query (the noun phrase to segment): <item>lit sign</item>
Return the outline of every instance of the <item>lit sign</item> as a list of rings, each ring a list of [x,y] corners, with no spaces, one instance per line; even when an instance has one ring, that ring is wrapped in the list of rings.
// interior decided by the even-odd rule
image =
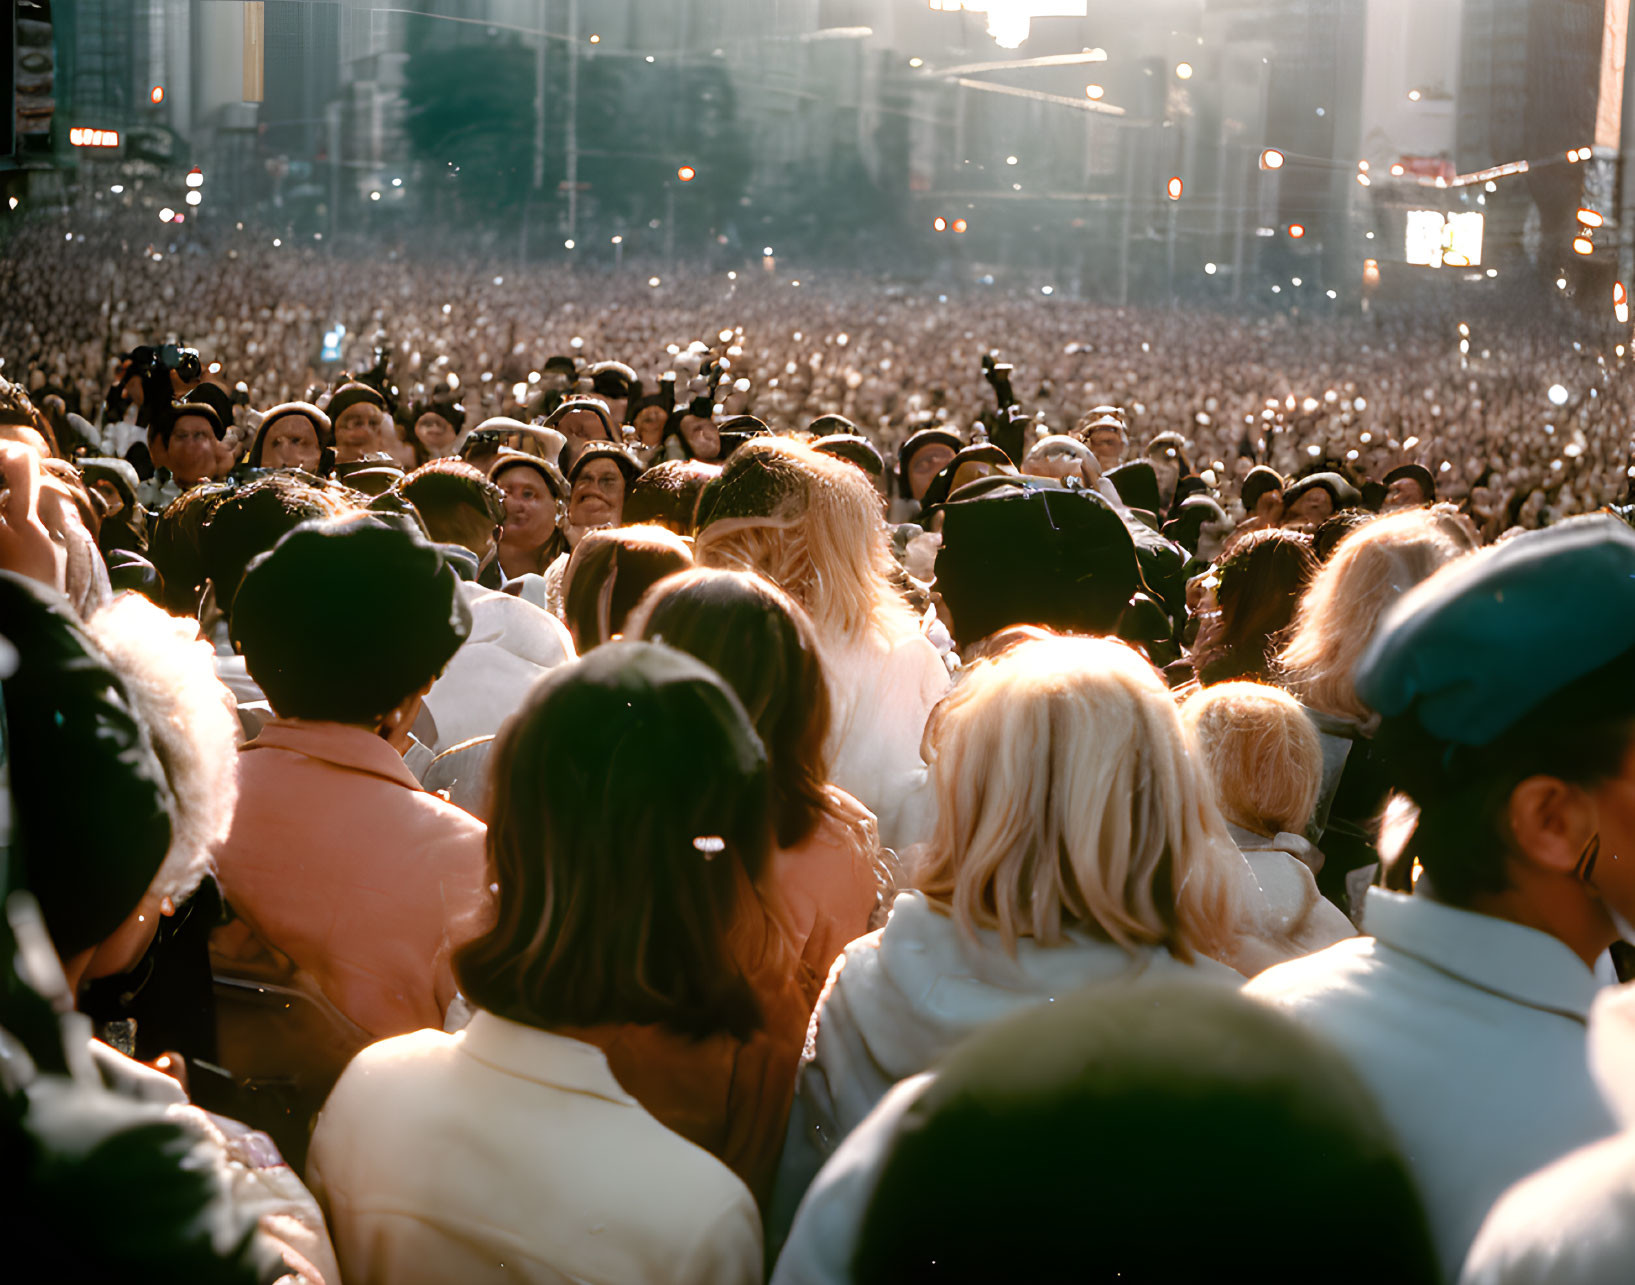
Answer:
[[[76,147],[99,148],[116,148],[120,146],[121,136],[118,131],[78,127],[72,127],[69,132],[70,143]]]
[[[1473,267],[1481,264],[1484,233],[1484,216],[1476,211],[1444,215],[1441,211],[1411,210],[1406,213],[1405,258],[1411,264],[1437,268],[1442,266]]]

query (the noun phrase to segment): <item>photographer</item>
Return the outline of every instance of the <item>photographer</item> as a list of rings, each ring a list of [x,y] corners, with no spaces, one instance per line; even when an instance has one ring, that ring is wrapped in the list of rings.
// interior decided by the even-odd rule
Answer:
[[[103,423],[104,444],[108,455],[129,460],[144,483],[153,476],[156,464],[152,456],[153,437],[169,417],[171,405],[178,399],[185,401],[203,379],[203,365],[198,351],[167,343],[160,347],[142,345],[122,356],[106,396]],[[141,430],[146,430],[147,443],[141,441]]]

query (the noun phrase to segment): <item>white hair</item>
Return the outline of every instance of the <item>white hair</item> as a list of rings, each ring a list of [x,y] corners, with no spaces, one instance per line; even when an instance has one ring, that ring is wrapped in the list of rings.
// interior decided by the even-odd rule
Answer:
[[[236,805],[238,727],[229,693],[215,676],[212,646],[199,637],[196,621],[171,616],[138,594],[125,592],[86,621],[87,632],[128,687],[140,715],[149,730],[175,802],[170,847],[149,892],[178,902],[193,892],[213,868],[212,849],[227,836]]]

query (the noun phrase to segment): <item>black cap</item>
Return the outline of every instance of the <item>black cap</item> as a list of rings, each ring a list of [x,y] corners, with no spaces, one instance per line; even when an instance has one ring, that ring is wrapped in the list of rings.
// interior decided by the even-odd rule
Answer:
[[[957,639],[966,646],[1010,625],[1032,624],[1076,632],[1103,634],[1114,632],[1133,597],[1144,589],[1133,538],[1120,516],[1099,494],[1087,490],[1034,486],[1020,479],[985,478],[962,489],[943,508],[942,545],[936,560],[936,586],[952,613]]]
[[[1398,480],[1405,478],[1412,480],[1418,487],[1428,504],[1436,500],[1436,481],[1431,471],[1418,463],[1406,463],[1390,470],[1384,477],[1384,483],[1388,487]]]
[[[280,716],[361,724],[380,718],[435,677],[471,632],[471,611],[459,590],[457,574],[439,550],[419,536],[372,515],[304,522],[249,565],[235,599],[230,629],[251,674]]]

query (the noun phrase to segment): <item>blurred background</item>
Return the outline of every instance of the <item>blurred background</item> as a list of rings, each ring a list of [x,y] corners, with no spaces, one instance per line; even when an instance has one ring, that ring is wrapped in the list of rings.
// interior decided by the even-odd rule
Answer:
[[[242,224],[310,244],[354,238],[635,272],[637,262],[754,271],[861,269],[962,288],[1000,284],[1119,304],[1200,303],[1320,311],[1422,296],[1528,286],[1611,324],[1626,323],[1633,254],[1628,0],[657,0],[12,0],[0,65],[13,106],[0,133],[0,216],[42,209],[149,215],[170,239]]]

